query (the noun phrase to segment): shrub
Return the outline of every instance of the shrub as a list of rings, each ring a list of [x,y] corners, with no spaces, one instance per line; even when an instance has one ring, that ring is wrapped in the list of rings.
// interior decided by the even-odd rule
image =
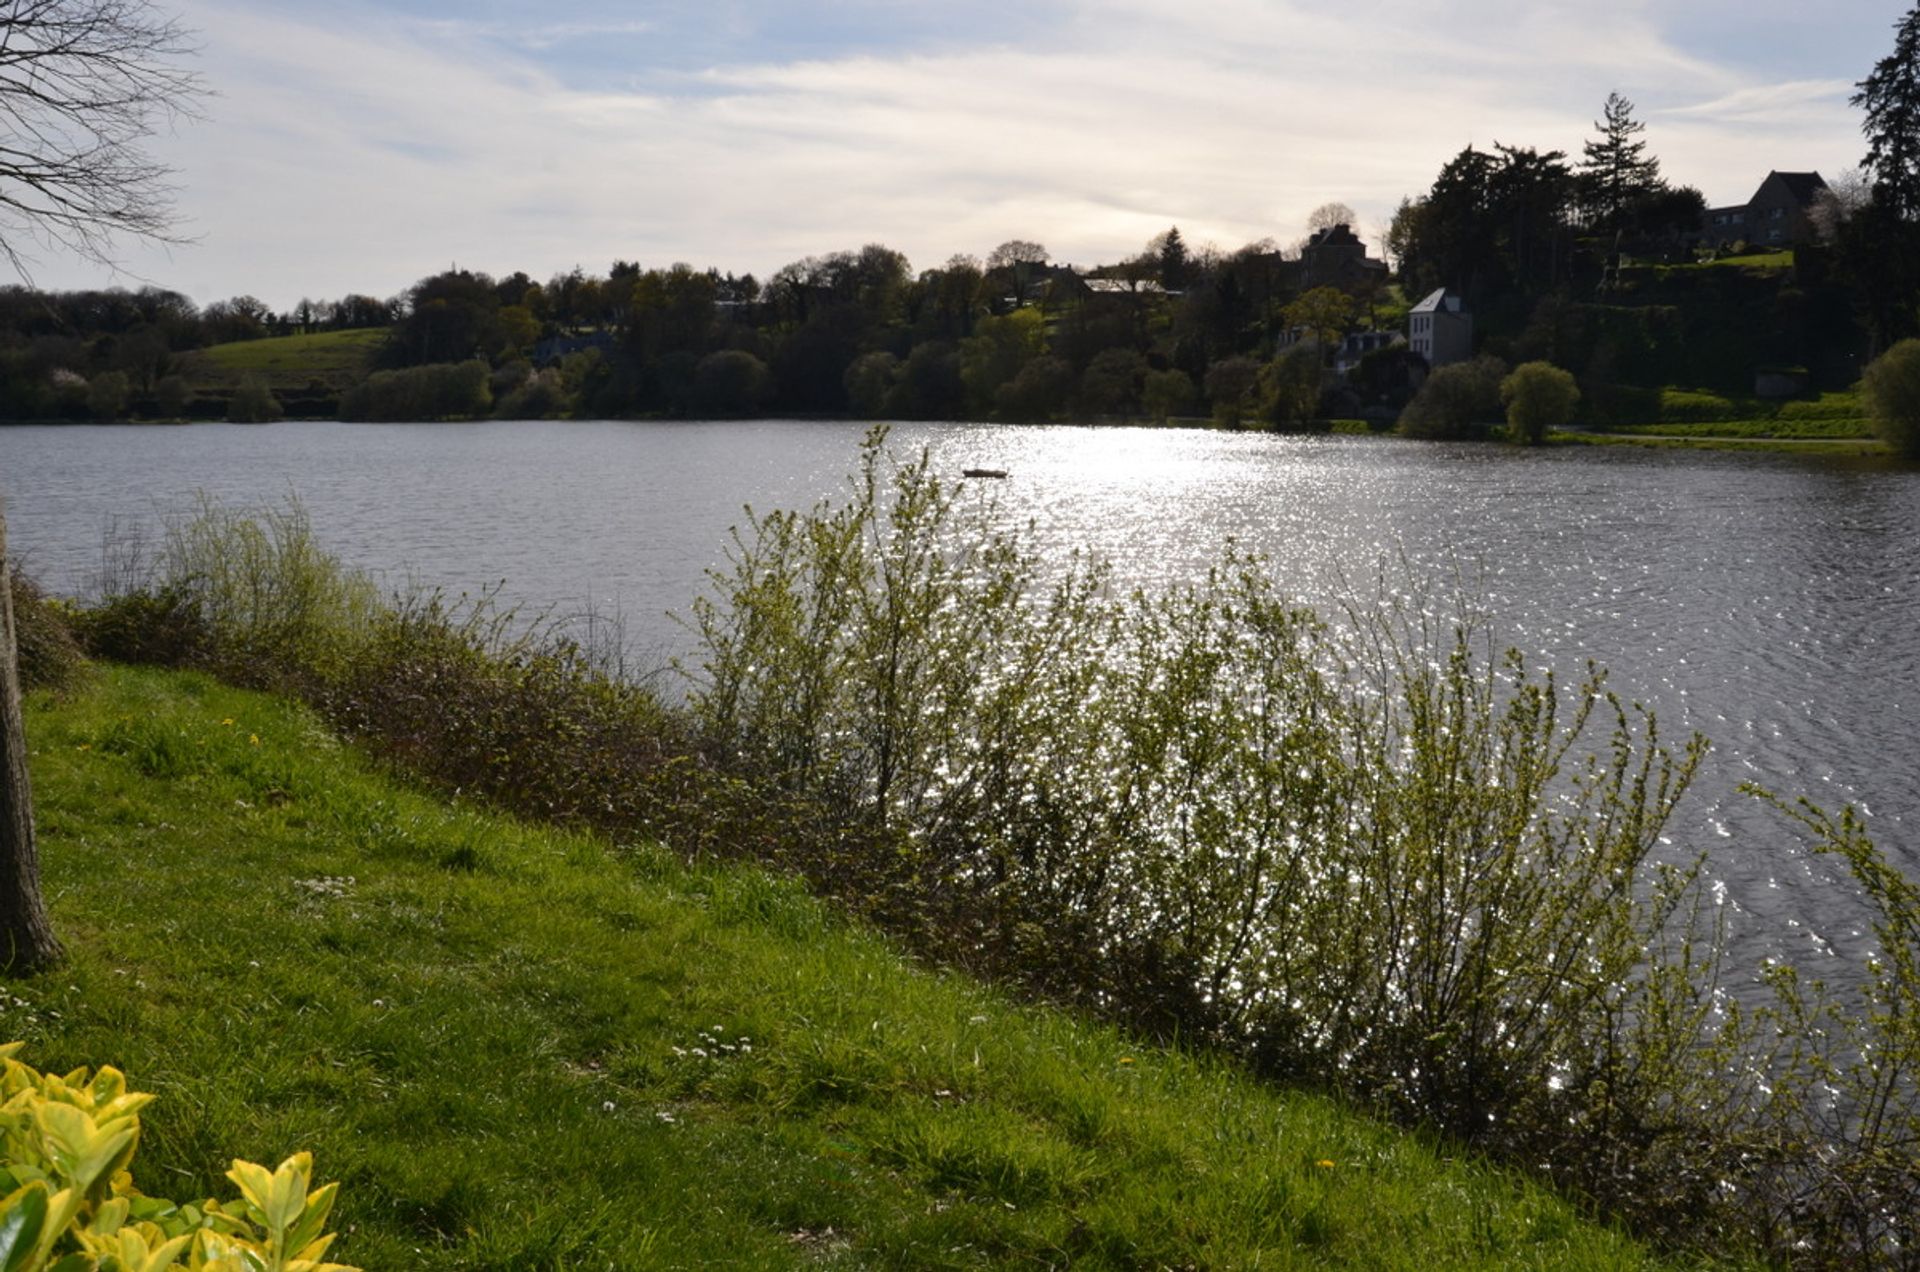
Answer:
[[[1868,411],[1858,392],[1827,392],[1812,400],[1793,400],[1781,403],[1776,417],[1784,421],[1839,421],[1864,419]]]
[[[1549,428],[1563,427],[1571,422],[1580,394],[1572,374],[1547,362],[1535,361],[1522,364],[1501,382],[1500,395],[1506,406],[1507,423],[1515,439],[1531,444],[1540,444]]]
[[[321,683],[349,659],[377,608],[373,585],[318,548],[305,512],[296,501],[284,508],[237,512],[204,497],[194,514],[169,521],[157,564],[144,577],[115,580],[115,593],[83,619],[80,630],[95,655],[123,661],[210,666],[244,683],[294,689]]]
[[[311,1188],[311,1154],[295,1154],[274,1170],[236,1159],[226,1176],[239,1188],[240,1199],[179,1204],[139,1192],[128,1171],[140,1134],[139,1111],[154,1097],[127,1090],[124,1075],[110,1067],[58,1076],[39,1072],[13,1058],[23,1043],[0,1045],[0,1097],[0,1265],[12,1272],[164,1272],[174,1269],[258,1269],[262,1272],[358,1272],[323,1260],[336,1235],[323,1232],[339,1185]]]
[[[484,418],[491,408],[490,369],[485,362],[477,359],[459,363],[444,363],[377,372],[342,394],[338,413],[343,420],[419,421]]]
[[[228,422],[249,423],[265,423],[279,420],[283,413],[279,401],[263,377],[256,375],[244,376],[229,398],[227,416]]]
[[[554,418],[566,414],[569,408],[569,397],[558,370],[546,369],[529,375],[500,397],[495,408],[497,418],[527,420]]]
[[[1659,391],[1658,422],[1669,423],[1706,423],[1751,418],[1760,413],[1761,408],[1750,403],[1742,408],[1726,397],[1706,392],[1667,388]]]
[[[123,419],[130,390],[129,380],[123,371],[105,371],[97,374],[89,381],[87,396],[88,410],[93,419],[101,423]]]
[[[852,361],[842,377],[849,402],[855,412],[865,418],[876,419],[886,414],[900,370],[900,360],[891,352],[877,351],[864,354]]]
[[[1920,339],[1909,338],[1896,343],[1866,368],[1861,381],[1861,394],[1877,433],[1898,455],[1920,458]]]
[[[1129,415],[1138,407],[1144,378],[1148,370],[1145,358],[1130,346],[1103,349],[1091,359],[1081,377],[1079,395],[1081,411],[1090,415]]]
[[[1184,414],[1193,408],[1196,394],[1192,379],[1184,372],[1177,369],[1147,371],[1142,388],[1142,405],[1147,414],[1158,423],[1165,423],[1170,417]]]
[[[64,690],[76,686],[85,675],[86,656],[73,626],[79,615],[69,604],[47,598],[32,580],[16,569],[8,574],[14,616],[18,672],[22,688]]]
[[[175,375],[161,377],[154,385],[155,408],[160,417],[166,419],[177,419],[183,417],[192,394],[191,388],[183,377]]]
[[[774,388],[772,373],[760,359],[745,351],[736,349],[714,352],[701,359],[695,368],[689,402],[690,411],[695,415],[724,417],[749,415],[760,409],[770,398]]]
[[[1318,411],[1326,378],[1318,345],[1303,342],[1281,352],[1262,371],[1259,389],[1268,423],[1278,431],[1298,431],[1310,428]]]
[[[1229,428],[1238,427],[1244,417],[1257,411],[1255,399],[1262,367],[1252,358],[1237,356],[1215,362],[1208,367],[1204,381],[1205,393],[1211,405],[1212,415],[1216,424]]]
[[[1000,386],[995,395],[996,409],[1002,418],[1019,421],[1045,421],[1053,418],[1066,409],[1076,384],[1072,368],[1065,360],[1051,355],[1042,355],[1025,363],[1011,381]]]
[[[1484,354],[1469,361],[1439,367],[1430,374],[1401,415],[1398,428],[1405,436],[1437,440],[1456,440],[1485,435],[1489,424],[1502,416],[1500,387],[1508,369],[1501,360]]]

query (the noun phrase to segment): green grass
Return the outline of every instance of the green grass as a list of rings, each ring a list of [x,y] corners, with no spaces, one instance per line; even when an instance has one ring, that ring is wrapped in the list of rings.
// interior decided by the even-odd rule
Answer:
[[[1786,437],[1774,435],[1752,435],[1746,436],[1669,432],[1670,428],[1682,428],[1686,426],[1653,426],[1649,428],[1621,429],[1610,432],[1551,432],[1548,439],[1553,444],[1599,446],[1636,446],[1654,448],[1723,450],[1747,452],[1771,452],[1826,456],[1883,456],[1891,453],[1885,443],[1869,437]]]
[[[1653,266],[1657,273],[1663,274],[1669,271],[1732,268],[1768,271],[1791,270],[1795,264],[1795,254],[1792,249],[1770,250],[1763,249],[1743,254],[1689,264]]]
[[[1680,422],[1622,426],[1609,431],[1619,435],[1682,438],[1864,440],[1873,437],[1871,424],[1866,419],[1806,419],[1760,418],[1694,422]]]
[[[1566,1268],[1647,1266],[1644,1253],[1546,1193],[1308,1096],[1274,1093],[1205,1060],[1135,1046],[1110,1030],[907,966],[880,941],[839,923],[794,887],[749,869],[686,867],[662,851],[530,826],[413,794],[381,776],[298,708],[194,675],[110,668],[68,702],[33,696],[28,716],[47,892],[71,959],[41,978],[0,980],[3,1032],[29,1041],[23,1059],[47,1070],[112,1062],[161,1098],[146,1111],[136,1180],[148,1190],[181,1197],[214,1193],[231,1156],[268,1161],[311,1147],[322,1178],[342,1179],[337,1257],[370,1268],[510,1269],[717,1266]]]
[[[197,386],[231,388],[247,374],[264,375],[271,388],[284,391],[303,390],[316,383],[337,391],[364,379],[372,353],[386,337],[385,329],[357,329],[314,333],[220,344],[188,356],[183,374]]]

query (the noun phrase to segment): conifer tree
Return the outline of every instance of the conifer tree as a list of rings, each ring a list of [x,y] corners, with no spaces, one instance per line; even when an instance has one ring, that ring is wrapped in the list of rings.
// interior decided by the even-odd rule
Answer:
[[[1632,118],[1633,104],[1616,92],[1609,94],[1603,108],[1603,119],[1594,122],[1601,135],[1585,144],[1579,177],[1582,197],[1590,224],[1600,228],[1615,227],[1624,212],[1664,187],[1657,159],[1645,153],[1647,143],[1639,137],[1646,125]]]
[[[1874,205],[1900,219],[1912,219],[1920,214],[1920,4],[1896,24],[1895,47],[1856,88],[1851,104],[1864,110],[1863,131],[1868,141],[1868,152],[1862,164],[1872,178]]]

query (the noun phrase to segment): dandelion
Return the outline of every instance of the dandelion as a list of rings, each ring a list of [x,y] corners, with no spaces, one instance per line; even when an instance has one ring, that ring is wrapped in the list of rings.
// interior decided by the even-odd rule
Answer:
[[[258,734],[249,733],[249,745],[256,747],[261,746],[261,740]]]
[[[225,717],[219,723],[224,727],[234,727],[237,721],[232,717]]]
[[[1125,1057],[1121,1057],[1118,1061],[1119,1064],[1124,1065],[1132,1065],[1136,1063],[1135,1058],[1129,1056]]]
[[[1321,1159],[1315,1162],[1316,1167],[1324,1169],[1330,1169],[1334,1168],[1336,1164],[1333,1160],[1327,1159]]]

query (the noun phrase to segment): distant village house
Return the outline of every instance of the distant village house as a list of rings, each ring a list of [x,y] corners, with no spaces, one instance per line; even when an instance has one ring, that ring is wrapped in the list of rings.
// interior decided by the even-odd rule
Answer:
[[[1771,171],[1746,205],[1708,209],[1703,215],[1702,230],[1706,244],[1718,248],[1744,242],[1753,246],[1783,247],[1812,236],[1808,214],[1819,194],[1829,188],[1818,172],[1789,172]]]
[[[1469,359],[1472,355],[1472,317],[1465,307],[1463,297],[1442,287],[1431,293],[1409,311],[1408,342],[1412,350],[1426,360],[1431,368]]]
[[[1298,288],[1303,292],[1319,286],[1331,286],[1354,295],[1368,294],[1385,283],[1388,273],[1386,262],[1368,257],[1365,245],[1345,223],[1316,230],[1302,247],[1298,267]]]

